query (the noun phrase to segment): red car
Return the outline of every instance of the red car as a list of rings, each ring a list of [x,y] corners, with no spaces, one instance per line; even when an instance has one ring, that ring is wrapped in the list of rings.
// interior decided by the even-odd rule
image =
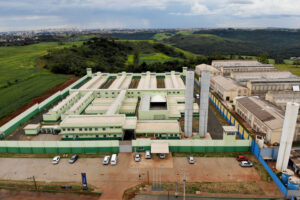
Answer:
[[[239,155],[237,157],[237,161],[248,161],[248,157],[247,156]]]

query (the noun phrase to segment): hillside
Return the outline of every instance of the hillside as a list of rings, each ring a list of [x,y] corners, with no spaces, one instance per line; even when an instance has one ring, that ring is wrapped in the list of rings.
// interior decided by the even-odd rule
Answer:
[[[137,40],[143,39],[144,40],[152,40],[161,41],[174,46],[196,54],[209,55],[215,55],[219,54],[224,55],[238,55],[257,56],[264,52],[266,52],[274,59],[278,62],[283,62],[283,60],[294,56],[298,57],[300,54],[300,30],[280,29],[208,29],[206,30],[202,30],[194,31],[190,30],[180,31],[173,31],[169,30],[165,32],[160,31],[129,33],[112,34],[112,36],[122,39]]]
[[[55,73],[74,74],[79,76],[84,74],[86,67],[90,67],[94,71],[102,71],[115,73],[122,71],[140,72],[149,70],[150,71],[155,71],[159,72],[169,70],[181,69],[182,66],[192,66],[196,63],[205,60],[206,58],[162,43],[154,41],[132,40],[129,41],[125,40],[115,40],[104,38],[94,38],[78,46],[73,46],[69,48],[59,49],[53,50],[43,57],[44,67]]]

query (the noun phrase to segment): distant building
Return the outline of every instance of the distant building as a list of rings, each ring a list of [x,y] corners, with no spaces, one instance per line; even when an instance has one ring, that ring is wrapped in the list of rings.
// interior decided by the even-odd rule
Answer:
[[[292,90],[293,88],[293,86],[299,86],[300,84],[300,78],[298,77],[293,77],[289,78],[266,78],[254,80],[251,80],[247,82],[247,88],[249,88],[251,92],[251,95],[259,96],[263,96],[269,91],[277,91]]]
[[[211,86],[212,90],[218,94],[224,101],[233,101],[235,97],[242,96],[249,96],[250,92],[249,89],[240,85],[232,79],[224,77],[220,75],[218,76],[216,76],[212,77],[211,82]]]
[[[224,76],[229,76],[231,72],[242,72],[261,71],[259,72],[266,71],[276,71],[277,69],[271,64],[263,64],[255,60],[216,60],[212,61],[212,66],[221,71]]]
[[[204,71],[209,71],[210,73],[211,78],[213,76],[221,75],[221,71],[210,65],[204,64],[199,64],[201,65],[197,65],[195,68],[195,72],[199,77],[201,76],[201,72]]]
[[[284,114],[281,110],[257,97],[242,97],[237,99],[236,98],[236,102],[235,109],[236,113],[250,125],[252,129],[260,133],[264,134],[264,139],[271,144],[277,143],[281,142],[280,141],[284,118]]]
[[[262,79],[262,80],[266,79],[270,79],[289,78],[293,78],[297,77],[290,72],[291,71],[282,71],[278,70],[278,71],[257,72],[231,72],[230,77],[238,82],[242,85],[246,86],[248,81],[254,80],[258,80]]]

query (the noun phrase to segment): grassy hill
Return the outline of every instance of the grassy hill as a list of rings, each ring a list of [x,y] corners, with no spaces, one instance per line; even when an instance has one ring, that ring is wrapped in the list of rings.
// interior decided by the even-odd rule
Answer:
[[[57,85],[66,81],[69,77],[64,75],[54,74],[39,67],[37,61],[40,56],[46,55],[49,49],[69,47],[75,44],[81,44],[81,42],[73,43],[68,43],[61,45],[56,42],[50,42],[46,43],[42,43],[25,46],[0,47],[0,118],[1,118],[9,114],[28,103],[32,99],[39,96]]]
[[[294,56],[298,57],[300,54],[300,30],[278,29],[208,29],[206,30],[200,30],[196,31],[190,30],[176,31],[168,30],[165,32],[154,32],[156,31],[146,32],[128,33],[112,34],[112,36],[122,39],[133,40],[153,40],[165,42],[174,46],[196,54],[209,55],[238,55],[257,56],[264,52],[266,52],[274,59],[278,62],[284,62],[283,60]]]

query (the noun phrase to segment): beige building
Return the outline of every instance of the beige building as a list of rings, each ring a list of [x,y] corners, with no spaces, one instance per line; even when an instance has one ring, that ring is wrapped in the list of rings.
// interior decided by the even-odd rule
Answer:
[[[240,84],[246,86],[247,82],[252,80],[267,79],[274,79],[289,78],[293,78],[297,77],[294,75],[289,71],[283,71],[277,70],[279,71],[258,72],[231,72],[230,77],[235,80]]]
[[[221,71],[210,65],[204,64],[199,64],[201,65],[197,65],[195,68],[195,72],[199,77],[201,76],[201,72],[203,71],[207,71],[210,72],[210,76],[212,77],[213,76],[221,75]]]
[[[265,96],[265,94],[269,91],[277,91],[292,90],[293,88],[293,86],[299,86],[300,84],[300,78],[296,77],[292,78],[266,78],[254,80],[251,80],[247,82],[247,88],[249,88],[251,92],[251,95],[260,96]]]
[[[300,91],[270,91],[266,93],[265,99],[270,102],[281,108],[284,112],[285,111],[287,102],[295,102],[300,104]],[[295,132],[294,141],[300,141],[300,112],[299,110],[298,116],[296,128]]]
[[[212,77],[211,82],[211,86],[212,90],[216,93],[225,101],[233,101],[235,97],[242,96],[249,96],[250,91],[249,90],[249,89],[240,85],[232,79],[224,77],[220,75],[218,76],[216,76]]]
[[[262,100],[257,97],[243,97],[236,99],[236,104],[235,109],[236,113],[250,125],[252,129],[256,131],[265,135],[264,138],[269,144],[279,143],[280,141],[284,118],[284,114],[281,110]]]
[[[261,71],[271,71],[278,70],[271,64],[263,64],[259,62],[256,60],[216,60],[212,61],[212,66],[221,71],[221,73],[225,76],[229,76],[231,72],[242,72]]]

